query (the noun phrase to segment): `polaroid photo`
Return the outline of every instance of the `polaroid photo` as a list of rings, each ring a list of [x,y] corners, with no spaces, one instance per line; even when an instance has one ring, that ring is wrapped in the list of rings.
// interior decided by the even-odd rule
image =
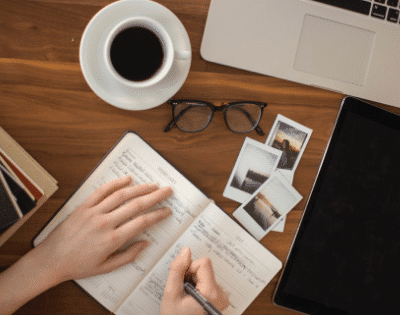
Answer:
[[[276,172],[247,200],[236,210],[233,212],[233,216],[258,240],[260,240],[271,230],[280,223],[280,219],[290,211],[303,198],[280,174]]]
[[[247,199],[267,180],[276,169],[282,153],[278,150],[250,138],[246,138],[244,142],[232,172],[223,193],[223,196],[241,203]]]
[[[278,114],[265,143],[270,146],[279,150],[283,153],[282,154],[279,162],[277,168],[281,170],[285,177],[289,178],[293,178],[294,172],[297,167],[312,133],[312,129],[306,127],[279,114]]]
[[[284,229],[286,220],[286,216],[282,216],[282,218],[278,220],[280,221],[272,230],[272,231],[277,232],[284,232]],[[282,172],[282,170],[277,169],[275,172],[279,173],[283,179],[287,180],[287,183],[293,186],[293,176],[288,176]]]

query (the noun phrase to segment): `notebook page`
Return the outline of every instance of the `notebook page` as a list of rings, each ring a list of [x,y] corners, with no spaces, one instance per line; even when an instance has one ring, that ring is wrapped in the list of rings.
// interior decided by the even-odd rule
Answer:
[[[237,315],[242,313],[273,278],[282,267],[281,262],[244,230],[225,213],[214,204],[210,204],[175,243],[135,289],[116,312],[117,315],[134,315],[159,314],[159,308],[162,300],[163,292],[169,271],[169,265],[185,245],[191,248],[193,260],[203,257],[209,257],[212,261],[217,283],[227,292],[231,305],[222,313],[226,315]]]
[[[155,182],[160,186],[172,186],[174,191],[172,196],[160,204],[160,206],[169,206],[173,212],[172,216],[143,232],[136,240],[148,240],[150,244],[134,262],[124,266],[110,273],[75,281],[108,309],[114,312],[116,308],[140,281],[147,272],[162,256],[171,245],[210,201],[204,194],[169,164],[139,137],[130,132],[112,151],[73,196],[67,202],[57,215],[35,241],[35,246],[39,243],[98,187],[111,180],[128,174],[132,176],[135,184]]]

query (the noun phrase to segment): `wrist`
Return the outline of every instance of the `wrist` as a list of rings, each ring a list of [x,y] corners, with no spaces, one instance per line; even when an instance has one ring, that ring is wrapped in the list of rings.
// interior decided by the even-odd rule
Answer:
[[[61,279],[57,274],[54,269],[51,268],[42,253],[38,250],[34,249],[19,260],[14,264],[0,274],[0,290],[1,294],[0,303],[0,314],[11,314],[27,302],[48,289],[60,283]]]
[[[50,288],[59,284],[65,280],[60,272],[57,268],[57,266],[51,263],[48,258],[39,245],[39,247],[33,249],[20,260],[23,270],[29,273],[28,278],[36,278],[39,280],[34,282],[39,283],[39,288],[42,292]]]

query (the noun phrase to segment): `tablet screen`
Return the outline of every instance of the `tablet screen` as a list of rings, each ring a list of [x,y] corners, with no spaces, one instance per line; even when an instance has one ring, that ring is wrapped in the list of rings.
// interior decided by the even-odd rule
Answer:
[[[313,189],[274,298],[276,304],[310,314],[375,314],[379,313],[394,314],[400,310],[400,296],[398,292],[400,281],[400,117],[381,109],[352,98],[346,98],[343,104],[331,139]]]

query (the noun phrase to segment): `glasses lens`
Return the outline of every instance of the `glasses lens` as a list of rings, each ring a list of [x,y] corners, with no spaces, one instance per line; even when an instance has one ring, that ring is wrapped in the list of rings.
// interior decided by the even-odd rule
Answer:
[[[212,116],[212,112],[211,108],[205,105],[188,102],[184,102],[186,103],[181,103],[175,106],[174,111],[174,119],[176,124],[178,128],[184,131],[190,132],[194,132],[199,131],[205,128],[208,124]]]
[[[227,107],[225,114],[227,124],[232,131],[240,133],[243,133],[251,131],[257,126],[261,118],[262,111],[260,106],[255,104],[246,103],[234,105]]]

